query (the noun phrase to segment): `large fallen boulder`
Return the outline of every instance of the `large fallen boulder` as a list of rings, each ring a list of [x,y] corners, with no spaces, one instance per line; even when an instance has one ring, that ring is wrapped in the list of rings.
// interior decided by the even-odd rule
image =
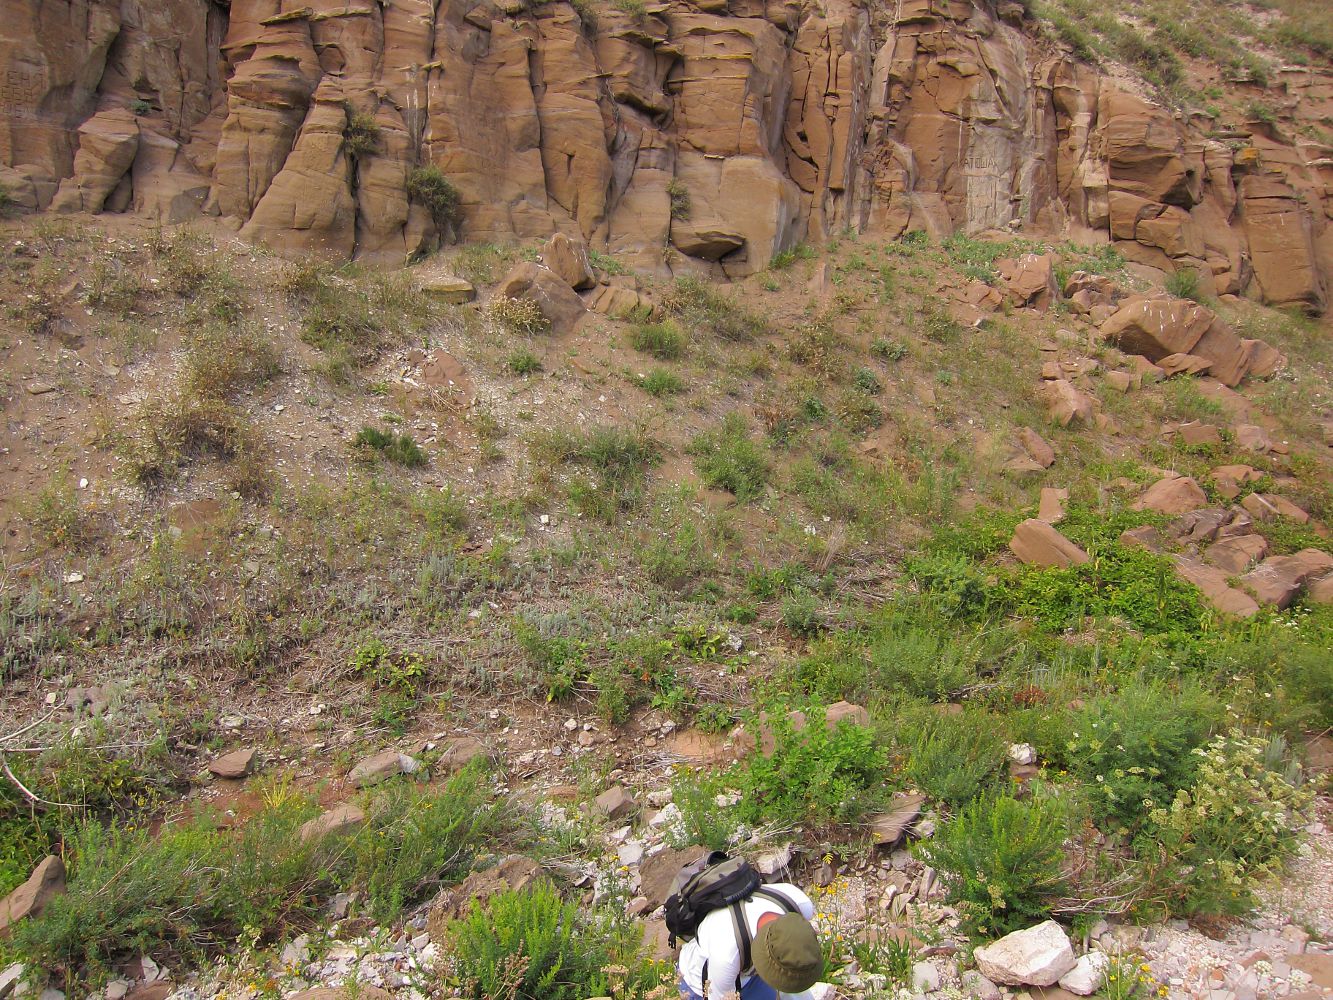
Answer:
[[[1181,515],[1203,507],[1207,504],[1207,497],[1193,478],[1176,476],[1159,480],[1149,487],[1134,506],[1135,510],[1150,510],[1171,515]]]
[[[1102,335],[1126,353],[1144,356],[1154,363],[1170,355],[1190,353],[1213,323],[1216,316],[1209,310],[1189,300],[1136,297],[1129,298],[1101,327]]]
[[[1030,928],[1012,933],[990,944],[978,947],[974,953],[977,969],[986,977],[996,983],[1018,986],[1052,986],[1063,976],[1075,969],[1077,961],[1068,937],[1058,923],[1049,920]]]
[[[1207,602],[1220,612],[1233,617],[1249,617],[1258,612],[1259,606],[1251,597],[1242,591],[1230,586],[1228,573],[1184,555],[1177,555],[1172,557],[1177,575],[1186,582],[1198,588]]]
[[[530,261],[522,261],[515,266],[496,288],[495,296],[514,299],[529,299],[535,302],[555,333],[560,334],[572,331],[587,311],[584,302],[569,284],[552,269]]]
[[[1333,570],[1333,556],[1318,549],[1309,548],[1291,555],[1275,556],[1266,559],[1257,567],[1240,578],[1241,585],[1261,603],[1282,609],[1288,607],[1308,581],[1322,577]]]
[[[49,856],[40,862],[26,881],[0,902],[0,938],[8,937],[12,932],[13,926],[21,920],[39,916],[51,900],[65,892],[65,865],[59,857]]]
[[[1089,561],[1089,555],[1045,521],[1033,518],[1023,521],[1016,527],[1014,536],[1009,543],[1009,548],[1021,562],[1030,565],[1063,568],[1073,565],[1082,565]]]

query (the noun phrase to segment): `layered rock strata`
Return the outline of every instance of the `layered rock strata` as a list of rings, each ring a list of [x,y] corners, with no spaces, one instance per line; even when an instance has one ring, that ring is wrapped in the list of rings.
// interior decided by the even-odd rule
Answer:
[[[1218,136],[1128,93],[1041,38],[1016,5],[979,0],[900,0],[881,11],[843,0],[812,7],[789,0],[705,0],[593,5],[513,0],[181,0],[0,0],[1,180],[27,208],[67,212],[132,211],[169,224],[212,213],[272,248],[393,265],[447,237],[506,242],[566,233],[650,271],[699,270],[730,277],[754,272],[787,247],[847,229],[892,236],[917,228],[937,235],[999,228],[1114,242],[1131,260],[1167,271],[1194,269],[1205,292],[1251,294],[1272,303],[1324,308],[1333,258],[1333,150],[1309,141],[1288,142],[1268,128]],[[407,195],[413,169],[436,165],[461,192],[457,233],[438,234],[429,212]],[[1292,105],[1317,110],[1333,102],[1333,84],[1315,67],[1281,71],[1280,92]]]

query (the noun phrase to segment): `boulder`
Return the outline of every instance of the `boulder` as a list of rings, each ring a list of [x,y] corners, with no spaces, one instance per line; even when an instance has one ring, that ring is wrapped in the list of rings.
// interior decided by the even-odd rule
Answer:
[[[599,811],[610,819],[621,819],[632,813],[637,807],[637,802],[623,786],[617,785],[609,788],[596,797],[594,804]]]
[[[1170,530],[1178,539],[1190,543],[1201,543],[1211,541],[1219,535],[1221,528],[1231,521],[1232,515],[1230,511],[1219,508],[1205,508],[1190,511],[1171,523]]]
[[[478,739],[471,737],[461,737],[450,742],[441,753],[437,761],[437,765],[442,773],[451,774],[461,770],[475,759],[490,757],[490,749]]]
[[[1064,568],[1073,565],[1081,565],[1090,561],[1087,553],[1066,538],[1048,523],[1039,519],[1029,519],[1022,522],[1016,527],[1014,536],[1009,543],[1009,548],[1022,563],[1029,565]]]
[[[1216,467],[1209,474],[1209,478],[1214,484],[1216,491],[1225,499],[1233,499],[1240,494],[1242,486],[1255,482],[1262,478],[1262,474],[1248,465],[1237,464]]]
[[[672,883],[677,875],[684,866],[695,861],[705,853],[707,849],[699,846],[693,846],[677,849],[668,846],[661,851],[645,859],[640,866],[640,891],[654,909],[664,903],[669,893]]]
[[[1306,599],[1310,604],[1319,605],[1326,605],[1333,604],[1333,572],[1312,580],[1307,584]]]
[[[1308,523],[1310,517],[1308,513],[1286,498],[1272,493],[1252,493],[1241,499],[1241,506],[1256,520],[1262,521],[1284,519],[1300,524]]]
[[[867,822],[871,833],[872,840],[877,846],[892,847],[901,841],[908,833],[919,816],[926,797],[918,793],[903,793],[894,796],[891,810],[870,817]]]
[[[1182,444],[1191,447],[1221,446],[1222,441],[1219,428],[1215,425],[1196,421],[1192,421],[1180,425],[1177,429],[1177,433]]]
[[[995,983],[1018,986],[1052,986],[1063,976],[1074,970],[1077,964],[1070,941],[1062,928],[1055,922],[1049,920],[1030,928],[1012,933],[990,944],[979,947],[973,952],[977,967],[983,976]]]
[[[1208,360],[1197,355],[1185,353],[1176,353],[1158,360],[1157,364],[1167,378],[1179,375],[1200,375],[1209,371],[1211,364]]]
[[[1260,426],[1251,424],[1240,424],[1235,427],[1234,434],[1237,446],[1245,450],[1262,454],[1271,450],[1273,445],[1271,438],[1266,430]]]
[[[584,244],[580,241],[573,240],[562,233],[556,233],[544,246],[542,252],[542,263],[551,270],[576,291],[592,288],[597,283]]]
[[[1165,378],[1165,372],[1146,358],[1140,355],[1129,355],[1128,362],[1134,375],[1140,384],[1144,382],[1155,383]]]
[[[1204,560],[1232,576],[1236,576],[1246,572],[1267,554],[1268,542],[1262,535],[1252,534],[1221,539],[1208,547],[1203,556]]]
[[[1289,555],[1268,557],[1257,567],[1240,578],[1241,585],[1261,603],[1282,609],[1290,605],[1308,581],[1320,578],[1333,569],[1333,555],[1311,548]]]
[[[448,273],[437,273],[417,277],[418,288],[423,292],[448,304],[459,305],[474,301],[477,293],[475,287],[467,280]]]
[[[1023,448],[1031,459],[1043,468],[1049,468],[1055,461],[1056,456],[1053,447],[1043,439],[1039,433],[1032,429],[1024,427],[1019,432],[1019,439]]]
[[[359,807],[350,803],[343,803],[328,810],[319,816],[304,823],[300,828],[299,837],[302,842],[329,837],[339,837],[353,834],[363,826],[366,818],[365,812]]]
[[[869,713],[864,707],[844,701],[839,701],[830,705],[826,709],[826,725],[831,729],[835,728],[841,723],[845,721],[852,725],[863,727],[868,727],[871,722]]]
[[[1061,988],[1079,996],[1089,996],[1097,992],[1103,984],[1109,964],[1108,955],[1098,951],[1090,951],[1079,958],[1074,968],[1059,979],[1058,984]]]
[[[25,882],[0,901],[0,938],[7,938],[12,932],[13,926],[21,920],[38,917],[54,898],[65,893],[65,865],[59,857],[49,856],[39,863]]]
[[[1221,613],[1235,617],[1248,617],[1258,612],[1258,604],[1244,592],[1228,585],[1229,574],[1221,570],[1186,556],[1178,555],[1172,557],[1176,573],[1184,581],[1198,588],[1206,600]]]
[[[381,988],[360,982],[354,984],[333,987],[323,986],[302,990],[288,996],[286,1000],[393,1000],[392,994]]]
[[[250,774],[254,765],[255,751],[247,748],[233,751],[218,758],[208,765],[209,772],[217,777],[232,779],[239,779]]]
[[[353,787],[362,788],[369,787],[400,774],[411,774],[417,772],[421,765],[415,758],[395,750],[387,750],[359,761],[347,775],[347,780]]]
[[[1127,393],[1133,388],[1135,380],[1131,373],[1115,370],[1106,373],[1105,379],[1108,385],[1116,391],[1123,393]]]
[[[1047,487],[1041,489],[1037,519],[1052,525],[1056,524],[1063,520],[1065,516],[1063,504],[1069,497],[1069,490],[1064,488],[1055,488]]]
[[[1189,352],[1208,361],[1210,376],[1230,387],[1238,386],[1250,370],[1252,351],[1231,329],[1219,320],[1215,320]]]
[[[1046,383],[1044,392],[1047,408],[1051,419],[1062,426],[1067,427],[1076,422],[1089,423],[1093,420],[1094,406],[1091,397],[1077,389],[1072,382],[1064,379],[1057,379]]]
[[[497,296],[508,298],[527,298],[535,301],[556,334],[572,332],[587,311],[581,298],[566,281],[549,268],[530,261],[522,261],[516,265],[494,290]]]
[[[1004,258],[996,262],[996,267],[1007,288],[1007,297],[1012,304],[1021,307],[1031,307],[1045,312],[1051,304],[1059,299],[1059,291],[1054,274],[1054,254],[1028,254],[1016,260]]]
[[[538,862],[523,855],[511,854],[490,867],[470,875],[459,885],[442,889],[430,903],[428,922],[430,926],[432,939],[438,942],[442,939],[438,934],[452,919],[467,915],[474,901],[483,903],[502,892],[524,890],[542,877],[543,869]]]
[[[1135,510],[1151,510],[1170,515],[1184,514],[1205,506],[1208,498],[1192,477],[1174,477],[1162,479],[1150,486],[1134,506]]]
[[[1102,336],[1128,354],[1140,355],[1155,363],[1172,355],[1189,353],[1216,319],[1214,314],[1203,306],[1185,299],[1153,299],[1136,296],[1129,299],[1101,327]]]

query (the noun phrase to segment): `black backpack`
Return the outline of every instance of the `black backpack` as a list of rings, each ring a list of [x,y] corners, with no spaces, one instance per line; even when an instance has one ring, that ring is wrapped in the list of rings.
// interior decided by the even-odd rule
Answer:
[[[751,936],[739,904],[757,894],[778,903],[786,912],[798,912],[796,906],[780,892],[765,887],[757,871],[744,858],[732,858],[720,851],[714,851],[685,866],[676,877],[664,905],[665,921],[669,936],[669,946],[675,947],[678,939],[694,938],[702,919],[716,910],[729,907],[740,955],[740,972],[737,977],[736,990],[740,992],[742,976],[751,970]],[[707,961],[703,973],[704,1000],[707,1000],[708,980]]]

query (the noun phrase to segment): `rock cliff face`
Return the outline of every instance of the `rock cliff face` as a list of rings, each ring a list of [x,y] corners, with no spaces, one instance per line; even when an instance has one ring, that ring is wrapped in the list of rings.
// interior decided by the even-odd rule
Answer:
[[[566,232],[652,271],[697,269],[738,277],[762,268],[781,249],[849,228],[892,236],[913,228],[940,234],[1002,227],[1114,240],[1132,260],[1164,269],[1194,268],[1211,289],[1323,309],[1333,265],[1333,150],[1308,141],[1289,142],[1265,126],[1218,135],[1134,96],[1039,37],[1016,4],[976,0],[893,0],[869,7],[846,0],[703,0],[599,5],[488,0],[0,0],[0,82],[4,89],[0,178],[28,208],[65,212],[133,211],[169,224],[216,213],[273,248],[395,265],[439,239],[429,213],[407,196],[407,176],[420,165],[437,165],[462,194],[461,238],[500,241]],[[1311,119],[1333,115],[1333,78],[1316,68],[1283,71],[1281,91]],[[352,121],[374,121],[372,149],[353,149],[345,138]]]

